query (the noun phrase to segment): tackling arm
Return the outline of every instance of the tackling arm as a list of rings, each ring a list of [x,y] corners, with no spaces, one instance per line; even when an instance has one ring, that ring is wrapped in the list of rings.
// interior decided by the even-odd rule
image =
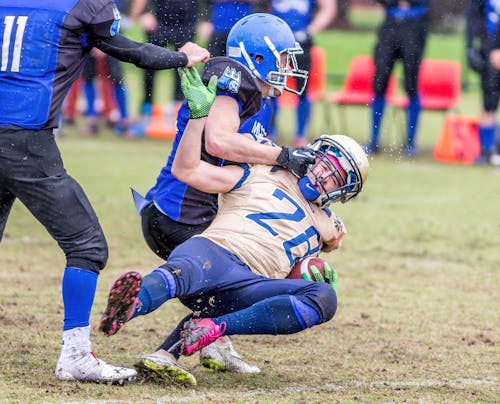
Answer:
[[[120,34],[107,38],[97,38],[94,43],[96,47],[105,53],[118,59],[124,62],[131,63],[141,68],[153,69],[157,70],[168,69],[186,66],[188,63],[188,58],[185,53],[172,51],[149,43],[139,43],[131,40]]]
[[[172,173],[181,181],[201,191],[209,193],[222,193],[229,192],[241,179],[245,170],[237,165],[230,165],[221,167],[213,165],[201,160],[201,142],[202,134],[206,118],[190,119],[187,124],[177,150],[172,167]]]
[[[211,77],[208,87],[203,85],[195,68],[178,70],[181,77],[181,87],[190,107],[190,118],[179,143],[172,167],[172,173],[181,181],[204,192],[211,193],[221,193],[230,191],[242,178],[244,171],[242,167],[233,165],[220,167],[207,163],[201,159],[202,134],[211,105],[215,97],[217,82],[217,76]]]
[[[215,101],[210,111],[205,128],[205,145],[208,153],[214,156],[235,162],[272,165],[276,165],[276,160],[281,152],[281,148],[258,143],[245,136],[240,136],[237,132],[240,125],[238,106],[237,102],[232,97],[220,95],[216,97]]]
[[[217,96],[211,109],[205,127],[205,146],[208,153],[219,158],[235,162],[255,164],[278,165],[288,170],[300,179],[307,171],[307,165],[315,162],[315,154],[308,148],[297,148],[275,147],[271,144],[257,142],[248,137],[236,133],[240,124],[237,101],[228,96]]]

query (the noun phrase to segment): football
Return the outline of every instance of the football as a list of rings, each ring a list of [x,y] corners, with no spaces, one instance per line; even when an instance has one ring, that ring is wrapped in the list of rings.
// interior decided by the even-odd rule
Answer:
[[[314,276],[310,270],[311,266],[316,266],[319,271],[323,277],[325,277],[324,262],[326,262],[322,259],[317,257],[307,257],[295,263],[287,277],[289,279],[303,279],[302,273],[308,273],[312,280],[314,280]]]

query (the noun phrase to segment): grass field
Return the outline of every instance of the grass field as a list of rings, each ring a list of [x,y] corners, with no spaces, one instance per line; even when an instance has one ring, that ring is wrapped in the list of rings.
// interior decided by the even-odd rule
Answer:
[[[0,403],[137,403],[200,402],[231,403],[426,402],[500,402],[499,298],[500,268],[500,172],[494,168],[439,164],[432,159],[431,151],[442,122],[443,114],[423,112],[419,134],[420,156],[410,161],[393,152],[371,159],[371,173],[364,192],[352,203],[333,207],[347,224],[348,234],[341,249],[324,257],[338,270],[340,282],[338,311],[333,321],[298,334],[287,336],[237,336],[232,339],[240,353],[262,369],[262,374],[249,376],[209,372],[198,365],[196,356],[185,360],[199,381],[195,389],[142,381],[122,387],[58,382],[53,374],[59,352],[63,312],[60,286],[64,257],[53,240],[21,204],[15,204],[0,249],[0,338],[3,342],[3,357],[0,372]],[[131,366],[141,354],[154,350],[162,338],[187,312],[178,302],[170,302],[148,317],[136,319],[113,338],[97,335],[97,325],[111,283],[124,269],[136,269],[145,274],[160,263],[143,242],[128,186],[145,192],[152,184],[170,149],[170,142],[145,139],[123,140],[106,131],[97,138],[80,137],[77,131],[69,127],[59,143],[67,169],[81,183],[93,203],[109,241],[110,259],[101,275],[92,316],[94,352],[110,363]],[[349,108],[349,134],[360,141],[366,140],[369,122],[366,108]],[[382,142],[397,145],[402,140],[401,123],[388,114]],[[480,94],[472,91],[464,94],[460,111],[477,115]],[[291,111],[284,111],[280,123],[282,143],[291,140]],[[321,108],[316,109],[311,138],[325,130]],[[454,37],[433,39],[450,43],[443,53],[459,41]],[[360,54],[368,44],[360,40]],[[346,66],[346,56],[337,71]]]

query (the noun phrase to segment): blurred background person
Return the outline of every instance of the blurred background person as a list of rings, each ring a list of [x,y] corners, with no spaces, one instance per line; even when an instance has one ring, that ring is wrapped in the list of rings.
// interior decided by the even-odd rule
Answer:
[[[482,111],[479,117],[479,127],[480,155],[475,159],[475,164],[488,164],[495,153],[495,136],[497,128],[496,112],[498,108],[500,93],[500,74],[491,64],[488,57],[490,51],[494,45],[500,13],[500,2],[493,0],[468,0],[466,15],[467,24],[466,35],[467,57],[469,66],[480,75],[482,99]]]
[[[98,49],[94,48],[89,54],[84,64],[82,75],[72,86],[64,101],[62,113],[62,125],[74,125],[78,110],[77,104],[82,89],[85,96],[86,106],[85,115],[87,119],[84,135],[96,135],[99,131],[99,115],[103,115],[107,119],[107,123],[112,126],[117,134],[128,136],[130,123],[127,92],[123,68],[119,60],[102,52]],[[120,29],[122,33],[131,27],[131,23],[128,17],[127,2],[115,0],[116,5],[121,14]],[[101,100],[101,107],[97,108],[96,101]],[[118,110],[118,118],[113,114]]]
[[[267,3],[268,11],[273,14],[283,19],[291,28],[294,33],[296,41],[299,43],[303,50],[303,55],[297,55],[298,66],[302,70],[311,71],[311,55],[310,51],[313,44],[313,39],[314,35],[328,27],[335,17],[337,9],[337,0],[272,0]],[[308,143],[307,138],[307,133],[312,111],[312,104],[307,95],[307,82],[306,87],[299,97],[299,102],[296,113],[297,120],[295,133],[293,143],[294,147],[304,146]],[[275,113],[273,128],[271,132],[271,137],[276,138],[278,110],[278,104],[276,99],[272,99]],[[297,80],[297,89],[299,90],[303,87],[303,83]],[[263,7],[265,2],[261,2]]]
[[[365,151],[370,154],[379,152],[379,137],[386,100],[385,95],[389,80],[396,61],[401,58],[404,68],[404,88],[408,96],[407,117],[406,121],[407,139],[404,149],[405,156],[414,157],[417,153],[416,140],[418,119],[420,114],[421,108],[418,92],[418,80],[419,70],[429,30],[429,8],[430,0],[410,0],[406,1],[390,0],[376,0],[385,7],[386,16],[378,32],[378,40],[374,52],[375,72],[373,87],[375,96],[371,106],[372,118],[371,139],[365,147]]]
[[[130,123],[128,109],[127,91],[121,62],[117,59],[105,54],[97,49],[93,49],[84,65],[83,72],[84,83],[83,85],[87,108],[86,111],[86,117],[87,121],[85,130],[85,134],[90,135],[96,135],[99,131],[99,113],[96,108],[96,100],[99,95],[96,86],[96,79],[101,81],[106,80],[110,80],[112,100],[118,109],[119,116],[117,121],[113,115],[113,111],[106,111],[110,114],[106,117],[108,125],[112,126],[117,134],[128,136]],[[99,88],[101,92],[100,96],[103,101],[106,97],[102,92],[106,91],[106,87],[102,84]],[[99,63],[103,67],[99,70]]]
[[[232,0],[208,0],[204,6],[208,10],[207,15],[208,19],[201,22],[198,29],[198,35],[199,39],[207,43],[207,49],[212,56],[226,56],[226,41],[230,30],[235,23],[242,18],[256,11],[255,6],[256,0],[230,1]]]
[[[193,41],[199,16],[198,1],[194,0],[132,0],[130,10],[130,19],[135,20],[140,19],[140,24],[147,36],[147,42],[163,47],[170,46],[176,50],[182,46],[187,42]],[[144,75],[144,91],[141,109],[141,115],[146,116],[150,115],[155,97],[154,90],[155,70],[145,70]],[[184,99],[180,86],[180,81],[177,75],[174,76],[175,84],[173,98],[174,102],[181,103]]]

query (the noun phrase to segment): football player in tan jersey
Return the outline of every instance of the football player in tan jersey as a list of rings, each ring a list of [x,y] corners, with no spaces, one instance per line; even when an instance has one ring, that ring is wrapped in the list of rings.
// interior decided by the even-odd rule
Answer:
[[[204,64],[202,74],[203,82],[207,84],[212,75],[218,76],[216,97],[204,127],[202,159],[216,166],[233,162],[237,162],[284,165],[299,177],[305,174],[307,167],[314,159],[307,149],[301,154],[298,149],[284,148],[262,144],[260,135],[266,136],[271,123],[273,110],[268,97],[277,97],[285,90],[287,78],[306,79],[307,72],[298,68],[295,57],[303,51],[295,40],[294,34],[286,23],[277,17],[269,14],[252,14],[240,20],[233,27],[228,37],[228,57],[214,57]],[[150,249],[165,261],[173,249],[194,235],[199,234],[208,227],[216,215],[218,194],[202,192],[178,180],[173,174],[171,169],[178,144],[190,117],[188,104],[184,103],[178,113],[176,123],[176,136],[169,156],[145,198],[134,192],[141,218],[141,225],[144,238]],[[221,370],[229,370],[241,373],[258,373],[260,368],[246,363],[233,348],[229,337],[225,337],[200,352],[200,362],[203,366]],[[163,367],[164,360],[150,356],[141,359],[145,373],[149,367],[157,376],[168,375],[168,365]],[[178,339],[178,335],[164,339],[158,348],[169,349]],[[181,355],[177,349],[170,352],[176,357]],[[109,330],[102,328],[103,332],[109,335]]]
[[[203,191],[220,193],[220,205],[216,219],[202,234],[189,239],[174,250],[166,263],[143,278],[135,271],[126,272],[114,283],[109,296],[107,313],[113,313],[113,327],[117,330],[128,320],[151,312],[168,300],[176,297],[199,317],[183,322],[179,327],[181,353],[189,356],[224,335],[243,334],[284,334],[295,333],[330,320],[335,314],[337,303],[335,289],[327,282],[313,282],[297,279],[284,279],[293,264],[304,257],[337,248],[345,231],[343,224],[327,207],[332,202],[347,202],[361,191],[368,174],[368,160],[360,145],[345,135],[323,135],[309,147],[316,153],[315,163],[309,167],[307,175],[298,180],[286,170],[257,165],[252,167],[244,164],[217,167],[200,160],[201,136],[213,87],[205,88],[193,70],[182,70],[184,90],[193,101],[193,92],[200,92],[199,101],[189,105],[193,115],[201,118],[189,120],[173,165],[174,174],[187,184]]]

